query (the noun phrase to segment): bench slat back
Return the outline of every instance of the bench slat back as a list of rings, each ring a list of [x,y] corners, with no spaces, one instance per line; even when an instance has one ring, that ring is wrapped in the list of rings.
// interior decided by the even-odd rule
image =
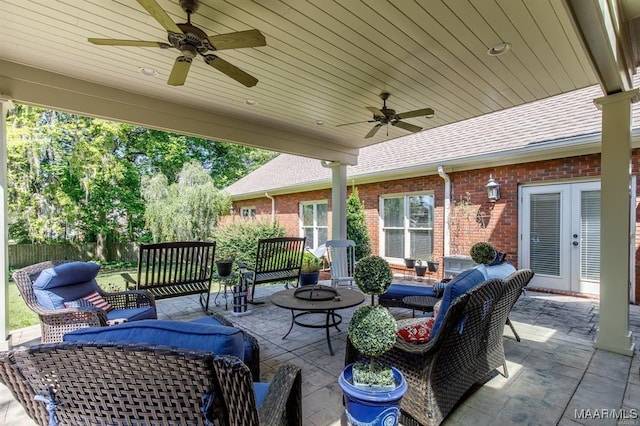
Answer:
[[[215,242],[192,242],[171,242],[151,244],[141,244],[140,249],[137,279],[138,289],[150,290],[158,298],[172,297],[173,296],[208,292],[213,274],[213,265],[215,254]]]
[[[280,238],[259,239],[256,260],[255,271],[256,275],[255,280],[256,284],[282,280],[285,279],[298,279],[301,269],[305,243],[305,237],[282,237]]]

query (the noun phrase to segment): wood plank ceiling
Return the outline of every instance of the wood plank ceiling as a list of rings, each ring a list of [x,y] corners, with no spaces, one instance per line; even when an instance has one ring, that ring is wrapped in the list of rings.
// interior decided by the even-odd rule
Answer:
[[[370,139],[363,138],[373,125],[367,106],[381,107],[380,92],[392,93],[387,105],[399,112],[431,107],[436,111],[433,118],[418,117],[404,120],[427,129],[506,108],[599,83],[562,0],[406,0],[332,1],[277,0],[261,1],[235,0],[203,0],[191,22],[210,35],[257,28],[266,36],[267,47],[220,51],[218,55],[259,79],[257,86],[248,89],[195,58],[184,87],[167,86],[166,81],[178,51],[155,48],[96,46],[86,42],[88,37],[166,41],[166,31],[134,0],[0,0],[0,59],[213,112],[221,112],[252,123],[268,121],[272,126],[286,128],[353,149],[408,134],[405,130],[389,126]],[[176,0],[156,0],[175,22],[185,22],[185,14]],[[512,50],[501,56],[488,56],[487,49],[499,42],[510,42]],[[139,72],[140,67],[154,68],[159,75],[150,79]],[[359,121],[363,123],[340,127],[335,125]],[[248,99],[258,101],[254,106],[245,104]]]

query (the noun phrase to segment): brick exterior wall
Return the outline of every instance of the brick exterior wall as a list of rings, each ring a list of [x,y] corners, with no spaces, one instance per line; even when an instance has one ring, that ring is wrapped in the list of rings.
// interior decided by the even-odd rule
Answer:
[[[587,155],[449,173],[452,185],[452,199],[450,247],[452,254],[468,254],[471,246],[478,241],[486,240],[499,249],[508,253],[508,259],[517,266],[518,252],[518,190],[521,185],[535,183],[573,181],[600,177],[600,154]],[[373,253],[379,254],[380,235],[379,201],[381,196],[417,192],[433,192],[435,198],[434,225],[434,254],[437,259],[442,259],[444,246],[444,181],[437,174],[412,178],[358,185],[359,195],[365,206],[367,223],[371,237]],[[276,196],[276,216],[279,223],[284,225],[289,235],[299,235],[299,202],[326,200],[331,213],[331,188],[324,190],[319,190]],[[271,218],[271,201],[264,197],[258,199],[235,202],[234,207],[238,210],[243,206],[256,206],[258,217]],[[500,199],[493,205],[488,201],[485,186],[491,174],[500,185]],[[640,173],[640,149],[634,149],[632,160],[632,169],[634,174]],[[636,276],[640,278],[640,237],[636,242]],[[640,231],[640,211],[636,215],[636,230]],[[636,285],[636,298],[640,301],[640,281]],[[468,208],[460,207],[462,199],[469,199]],[[637,192],[640,200],[640,179],[638,179]],[[405,267],[393,265],[395,270],[402,271]],[[331,238],[331,217],[329,217],[329,235]],[[438,276],[442,274],[442,261]]]

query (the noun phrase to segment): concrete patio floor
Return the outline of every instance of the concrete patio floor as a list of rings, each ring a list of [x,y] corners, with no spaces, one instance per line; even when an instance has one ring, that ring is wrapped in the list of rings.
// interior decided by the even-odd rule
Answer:
[[[476,386],[445,421],[443,425],[587,425],[640,424],[640,362],[637,349],[633,358],[593,349],[598,319],[598,304],[596,300],[528,291],[517,303],[510,316],[522,342],[515,341],[509,328],[505,327],[505,350],[510,378],[505,378],[496,371],[484,383]],[[258,288],[256,298],[267,303],[251,307],[251,315],[236,317],[222,306],[212,306],[214,310],[227,316],[234,324],[251,332],[260,342],[262,380],[268,381],[280,363],[289,362],[301,367],[303,376],[303,413],[305,426],[345,425],[342,394],[336,380],[343,367],[346,327],[354,309],[341,311],[344,321],[340,332],[334,329],[330,333],[335,355],[330,357],[324,330],[295,327],[285,340],[281,339],[290,327],[290,313],[269,303],[269,295],[282,289],[282,285]],[[158,301],[159,319],[186,320],[204,316],[195,296]],[[34,425],[4,386],[0,384],[0,425]],[[13,345],[38,343],[39,325],[13,332]],[[640,306],[631,305],[630,321],[634,336],[640,335]],[[391,307],[391,312],[398,318],[410,316],[412,311]],[[612,411],[626,418],[615,421]]]

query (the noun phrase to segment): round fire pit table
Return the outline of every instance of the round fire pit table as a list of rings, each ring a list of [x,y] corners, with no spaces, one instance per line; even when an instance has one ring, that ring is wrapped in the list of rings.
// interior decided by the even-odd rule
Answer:
[[[346,289],[336,289],[331,287],[320,285],[313,286],[304,286],[297,289],[288,289],[274,293],[271,297],[271,302],[276,306],[290,310],[292,316],[290,329],[283,337],[284,340],[290,333],[293,328],[294,324],[304,327],[311,328],[325,328],[327,341],[330,354],[334,355],[330,338],[330,328],[334,327],[339,331],[338,325],[342,323],[342,316],[334,311],[349,308],[361,304],[364,300],[364,295],[357,291]],[[301,318],[311,314],[319,314],[324,314],[326,319],[324,324],[311,324],[306,322],[302,322]]]

